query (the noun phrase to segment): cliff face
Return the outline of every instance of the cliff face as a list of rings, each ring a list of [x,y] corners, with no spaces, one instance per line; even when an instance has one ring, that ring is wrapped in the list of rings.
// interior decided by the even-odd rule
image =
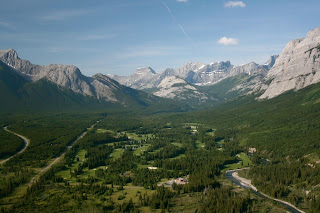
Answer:
[[[262,91],[264,91],[263,95],[260,96],[260,99],[268,98],[272,98],[277,96],[289,90],[298,90],[313,84],[320,82],[320,27],[311,31],[307,34],[306,38],[294,40],[288,43],[285,48],[279,56],[274,65],[268,73],[264,79],[265,85],[260,85]]]

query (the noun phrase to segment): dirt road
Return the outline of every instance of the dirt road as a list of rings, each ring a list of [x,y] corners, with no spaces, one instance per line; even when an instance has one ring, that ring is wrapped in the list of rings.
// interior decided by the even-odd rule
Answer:
[[[0,165],[6,162],[12,158],[18,155],[19,154],[23,153],[29,145],[30,143],[30,139],[26,138],[26,137],[14,132],[10,130],[8,130],[8,126],[7,126],[3,128],[4,130],[5,131],[15,135],[19,137],[23,140],[25,144],[22,150],[21,150],[12,156],[8,158],[1,161],[0,164]]]
[[[61,159],[62,159],[67,151],[73,147],[73,145],[86,135],[90,128],[91,129],[100,121],[98,121],[89,128],[85,131],[75,140],[68,146],[67,147],[66,151],[62,153],[59,157],[55,158],[49,165],[44,168],[40,170],[41,171],[30,180],[29,185],[30,186],[34,183],[41,174],[47,171],[55,164]]]

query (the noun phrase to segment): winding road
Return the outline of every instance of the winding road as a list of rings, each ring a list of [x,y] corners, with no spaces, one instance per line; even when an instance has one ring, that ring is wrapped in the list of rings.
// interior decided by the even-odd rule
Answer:
[[[257,188],[253,185],[251,184],[251,180],[246,179],[241,177],[238,175],[238,171],[246,169],[250,169],[248,168],[244,168],[242,169],[230,170],[226,171],[226,178],[231,180],[237,185],[245,189],[250,189],[257,195],[261,197],[266,199],[270,199],[275,201],[286,208],[287,208],[287,210],[293,213],[305,213],[305,212],[299,209],[290,203],[289,202],[274,198],[261,192],[258,192]]]
[[[12,158],[18,155],[19,154],[23,153],[29,145],[30,143],[30,139],[26,138],[26,137],[14,132],[10,130],[8,130],[8,126],[7,126],[3,128],[3,130],[10,133],[15,135],[19,137],[23,140],[25,144],[22,150],[21,150],[15,154],[8,158],[1,161],[0,164],[0,165],[3,164]]]
[[[59,157],[55,158],[49,165],[42,169],[30,180],[29,185],[30,187],[33,184],[40,175],[47,171],[62,158],[63,158],[67,151],[73,147],[73,145],[86,135],[88,131],[94,127],[98,122],[99,124],[99,120],[95,123],[89,128],[85,131],[73,141],[71,142],[69,146],[68,145],[66,151],[62,153]]]

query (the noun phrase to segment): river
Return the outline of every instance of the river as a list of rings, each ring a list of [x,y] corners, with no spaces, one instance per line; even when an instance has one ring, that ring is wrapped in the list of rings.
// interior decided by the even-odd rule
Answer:
[[[289,211],[293,213],[304,213],[304,212],[294,207],[290,204],[288,202],[273,198],[269,196],[264,194],[257,191],[253,185],[250,184],[252,183],[244,183],[240,180],[235,177],[234,173],[236,173],[240,170],[230,170],[226,172],[226,178],[233,181],[235,184],[245,189],[249,189],[253,191],[252,192],[258,196],[263,198],[265,199],[269,199],[273,200],[277,202],[284,207]]]

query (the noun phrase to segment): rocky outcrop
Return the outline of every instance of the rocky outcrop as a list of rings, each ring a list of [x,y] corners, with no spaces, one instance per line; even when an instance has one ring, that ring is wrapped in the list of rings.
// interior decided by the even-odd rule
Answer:
[[[274,55],[269,58],[269,59],[263,66],[265,69],[270,70],[274,65],[276,61],[276,59],[280,56],[278,55]]]
[[[202,93],[196,88],[188,83],[183,79],[175,76],[166,76],[160,83],[157,87],[156,91],[152,94],[161,97],[180,100],[185,100],[190,99],[197,100],[201,102],[208,100],[208,97],[203,93]]]
[[[69,65],[63,65],[51,64],[53,65],[44,66],[40,68],[40,71],[35,80],[45,78],[61,86],[71,90],[77,93],[79,93],[90,96],[94,96],[94,89],[90,83],[90,81],[88,77],[82,75],[80,71],[77,67]]]
[[[257,84],[256,88],[258,88],[264,93],[260,96],[260,100],[265,98],[269,99],[277,96],[287,91],[292,90],[298,90],[313,84],[320,82],[320,27],[311,31],[307,34],[306,38],[294,40],[288,43],[285,48],[277,59],[274,65],[260,84]]]

